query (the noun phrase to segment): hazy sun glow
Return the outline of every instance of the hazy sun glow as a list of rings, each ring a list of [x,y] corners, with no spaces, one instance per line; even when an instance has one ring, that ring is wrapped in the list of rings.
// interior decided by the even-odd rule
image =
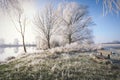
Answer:
[[[17,39],[17,37],[20,43],[22,42],[20,34],[19,34],[15,28],[14,24],[12,23],[11,18],[10,18],[6,15],[3,14],[5,13],[0,13],[1,18],[0,19],[0,38],[1,38],[5,39],[5,43],[11,43],[15,40],[13,39]],[[24,9],[24,13],[26,16],[27,20],[26,31],[25,36],[25,40],[27,43],[31,43],[35,42],[35,35],[33,27],[34,28],[33,20],[35,13],[35,7],[33,3],[24,3],[23,5]],[[16,21],[15,24],[17,23]]]

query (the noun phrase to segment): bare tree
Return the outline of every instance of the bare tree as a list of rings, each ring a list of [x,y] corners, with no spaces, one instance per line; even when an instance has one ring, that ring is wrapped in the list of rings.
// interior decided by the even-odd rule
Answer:
[[[102,0],[101,1],[102,1],[103,5],[103,13],[104,15],[108,13],[109,12],[114,12],[118,14],[120,10],[120,0]],[[3,9],[8,11],[12,8],[19,6],[20,1],[32,1],[30,0],[0,0],[0,7]],[[98,2],[100,1],[100,0],[95,0]],[[32,0],[34,1],[36,0]]]
[[[25,35],[26,23],[26,17],[24,17],[23,13],[20,11],[18,11],[18,20],[19,30],[16,26],[17,31],[21,34],[22,40],[24,51],[25,52],[27,52],[25,44]],[[22,18],[23,17],[25,18]]]
[[[50,4],[47,5],[49,6],[46,6],[44,10],[40,13],[37,14],[35,18],[35,23],[37,30],[39,33],[39,35],[42,41],[44,41],[43,44],[45,42],[46,43],[48,48],[51,48],[51,44],[50,46],[51,42],[50,44],[52,36],[54,35],[57,30],[57,26],[58,22],[56,21],[58,21],[58,17],[56,16],[56,12],[52,5]]]
[[[69,44],[73,42],[80,41],[82,41],[86,39],[92,38],[91,35],[91,31],[90,31],[88,26],[92,23],[91,18],[88,16],[87,15],[88,11],[87,13],[87,7],[80,5],[74,2],[70,2],[72,3],[64,3],[66,4],[60,5],[58,9],[61,16],[62,16],[61,20],[62,18],[62,24],[64,27],[63,34],[68,41]],[[64,7],[62,6],[64,5]]]
[[[102,4],[103,2],[103,15],[105,15],[110,12],[114,12],[118,14],[120,10],[120,0],[103,0]],[[96,0],[98,2],[101,0]]]
[[[18,8],[20,4],[20,0],[0,0],[0,7],[3,11],[8,12],[12,10],[13,9]]]
[[[2,7],[3,10],[7,11],[7,13],[14,25],[16,29],[20,34],[22,38],[23,48],[24,48],[24,52],[27,52],[25,44],[25,34],[26,22],[27,20],[24,14],[24,10],[21,5],[22,3],[21,4],[20,0],[0,0],[0,2],[1,6],[0,7]],[[9,11],[10,10],[13,9],[14,11],[14,20],[10,13],[8,13]]]
[[[24,52],[27,52],[25,44],[25,33],[26,29],[27,19],[24,14],[24,9],[21,8],[23,7],[18,7],[20,8],[16,8],[16,14],[14,14],[15,16],[13,20],[11,16],[10,17],[16,29],[20,34],[22,39],[22,41]],[[15,20],[15,18],[16,18],[16,19]]]
[[[27,1],[33,1],[31,0],[0,0],[0,7],[4,9],[10,9],[11,7],[15,8],[15,7],[20,5],[20,2]]]

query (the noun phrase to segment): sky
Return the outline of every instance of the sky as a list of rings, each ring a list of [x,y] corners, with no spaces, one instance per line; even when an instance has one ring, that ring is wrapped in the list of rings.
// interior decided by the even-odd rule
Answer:
[[[89,16],[91,16],[93,21],[96,24],[92,27],[93,31],[94,39],[95,43],[102,43],[109,42],[117,40],[120,40],[120,35],[119,37],[120,31],[119,32],[120,28],[120,15],[118,15],[114,13],[109,13],[105,16],[103,16],[103,11],[102,4],[101,0],[100,1],[99,3],[96,3],[96,0],[68,0],[66,1],[71,2],[73,1],[83,5],[87,5],[88,6]],[[30,20],[29,24],[27,26],[25,38],[25,41],[29,43],[35,42],[36,34],[34,28],[34,24],[32,24],[34,15],[35,15],[35,10],[40,9],[38,8],[43,8],[45,4],[49,1],[51,1],[49,0],[38,0],[36,4],[26,4],[28,3],[23,4],[24,7],[26,11],[27,16]],[[14,39],[18,38],[21,43],[21,38],[19,33],[16,30],[13,24],[8,16],[7,17],[4,13],[0,13],[0,39],[3,38],[4,38],[6,43],[13,43]],[[64,0],[51,0],[56,6],[58,6],[56,5]]]

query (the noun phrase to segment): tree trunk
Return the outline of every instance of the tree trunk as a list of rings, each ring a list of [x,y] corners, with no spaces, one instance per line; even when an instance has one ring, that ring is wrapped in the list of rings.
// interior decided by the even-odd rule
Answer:
[[[50,39],[48,35],[48,48],[50,49],[51,48],[50,43]]]
[[[48,48],[50,49],[51,48],[50,45],[50,41],[48,41]]]
[[[23,48],[25,53],[27,52],[24,39],[24,35],[22,35],[23,44]]]
[[[68,38],[69,44],[71,44],[72,40],[71,35],[69,35]]]

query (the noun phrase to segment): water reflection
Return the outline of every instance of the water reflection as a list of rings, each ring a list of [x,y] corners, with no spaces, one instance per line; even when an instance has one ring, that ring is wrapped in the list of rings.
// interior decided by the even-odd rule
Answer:
[[[4,48],[0,48],[0,54],[4,53]]]
[[[16,56],[24,52],[23,47],[7,47],[5,48],[1,47],[0,50],[0,61],[2,61],[6,60],[7,57]],[[28,52],[29,51],[32,51],[36,49],[36,47],[27,47]]]
[[[14,53],[18,53],[19,49],[19,47],[14,47],[16,48],[13,48]],[[7,48],[0,48],[0,54],[1,54],[5,53],[5,49]],[[12,49],[12,48],[11,47],[11,49]]]

